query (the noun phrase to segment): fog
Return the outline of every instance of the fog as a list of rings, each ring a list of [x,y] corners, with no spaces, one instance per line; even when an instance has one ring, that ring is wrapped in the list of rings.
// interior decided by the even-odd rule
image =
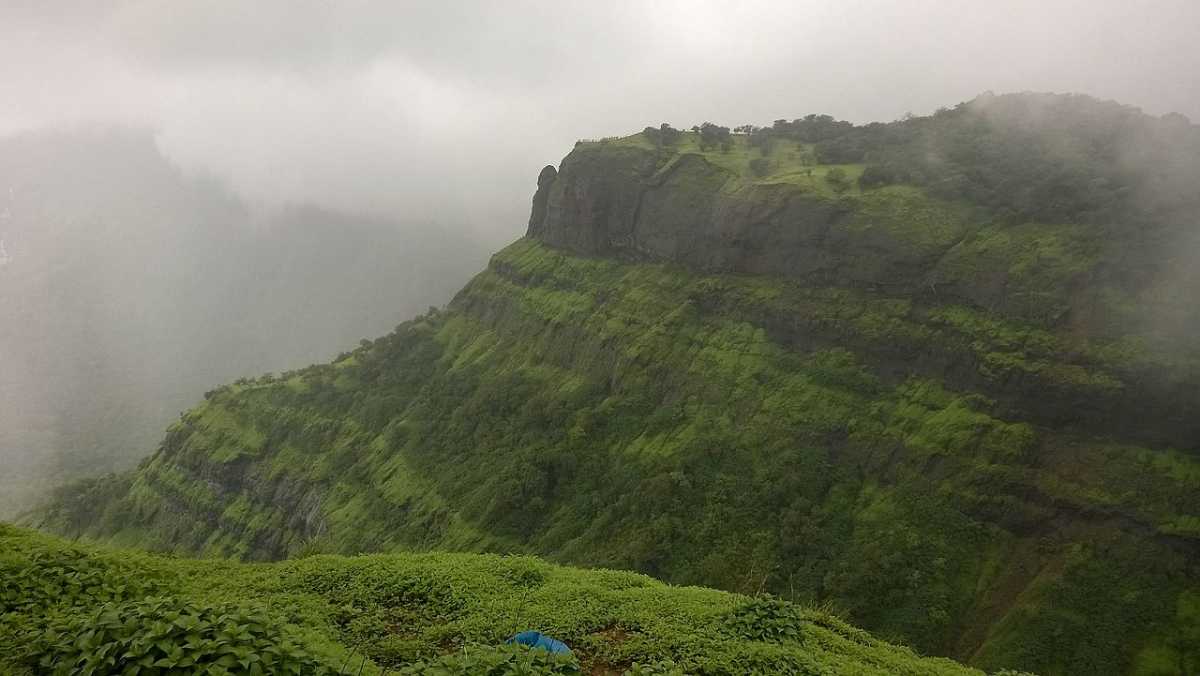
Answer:
[[[5,0],[0,10],[0,472],[0,515],[39,497],[48,480],[126,467],[150,451],[163,426],[211,386],[241,374],[302,366],[383,331],[428,305],[444,303],[494,249],[521,235],[539,168],[558,161],[578,139],[627,133],[665,121],[684,128],[709,119],[730,126],[822,112],[861,123],[927,113],[991,90],[1080,92],[1132,104],[1155,116],[1174,111],[1200,120],[1200,5],[1190,0],[1131,3],[1105,0],[981,2],[444,2],[432,3],[291,1]]]
[[[977,2],[687,2],[450,2],[428,3],[215,0],[202,2],[8,0],[0,13],[0,132],[103,121],[151,127],[166,155],[183,166],[213,171],[256,200],[311,202],[334,208],[395,214],[429,213],[484,233],[499,243],[519,233],[534,176],[542,165],[557,161],[577,138],[625,133],[662,120],[687,127],[707,119],[730,125],[822,112],[857,122],[895,119],[908,112],[925,114],[993,89],[1080,92],[1139,106],[1153,115],[1174,111],[1200,120],[1200,5],[1189,0],[1131,3],[1112,0]]]
[[[56,481],[128,467],[149,453],[178,413],[198,403],[206,390],[244,375],[295,368],[330,358],[367,336],[378,336],[430,306],[441,304],[486,261],[487,249],[460,231],[430,222],[362,216],[308,206],[255,209],[216,180],[188,177],[165,160],[147,132],[108,130],[79,132],[27,132],[0,141],[0,236],[6,255],[0,263],[0,494],[0,512],[11,511],[37,499]]]

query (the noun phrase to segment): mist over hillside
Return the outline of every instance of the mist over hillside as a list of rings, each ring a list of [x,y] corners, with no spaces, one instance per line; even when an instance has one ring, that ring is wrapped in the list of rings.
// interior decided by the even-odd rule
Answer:
[[[77,476],[127,468],[154,448],[163,428],[211,388],[231,379],[302,366],[327,359],[433,305],[441,305],[487,259],[484,247],[456,230],[423,223],[399,223],[302,206],[254,210],[215,180],[186,176],[161,156],[150,134],[126,130],[25,134],[0,140],[0,235],[7,256],[0,268],[0,466],[0,514],[9,514],[44,494],[45,488]]]
[[[871,676],[1194,676],[1200,673],[1200,59],[1200,1],[666,0],[651,2],[176,0],[0,0],[0,674],[133,673],[556,676]]]
[[[502,250],[443,308],[433,309],[325,364],[220,386],[166,431],[159,449],[130,473],[83,480],[61,490],[28,522],[64,535],[187,555],[270,561],[308,555],[439,549],[534,554],[562,562],[641,571],[667,581],[828,604],[877,634],[994,672],[1006,668],[1053,674],[1186,674],[1200,656],[1194,625],[1200,536],[1200,353],[1189,334],[1200,322],[1191,282],[1177,273],[1195,256],[1197,194],[1187,188],[1200,163],[1200,127],[1083,95],[987,94],[922,117],[859,126],[820,113],[735,129],[707,122],[685,132],[662,124],[630,135],[577,143],[560,164],[538,172],[526,235]]]

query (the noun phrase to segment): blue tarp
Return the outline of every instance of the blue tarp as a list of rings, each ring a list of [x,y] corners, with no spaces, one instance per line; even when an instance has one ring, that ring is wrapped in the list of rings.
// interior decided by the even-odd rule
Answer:
[[[536,631],[524,631],[515,635],[506,642],[508,644],[520,644],[536,649],[546,650],[551,653],[571,655],[573,654],[569,647],[562,642],[542,634]]]

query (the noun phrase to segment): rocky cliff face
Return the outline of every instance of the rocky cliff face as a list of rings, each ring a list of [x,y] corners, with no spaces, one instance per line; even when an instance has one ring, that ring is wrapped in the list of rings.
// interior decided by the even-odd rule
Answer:
[[[561,170],[552,182],[539,186],[537,199],[545,203],[544,215],[536,210],[528,234],[573,253],[647,261],[673,261],[708,271],[785,275],[813,279],[835,279],[853,284],[901,286],[915,283],[913,272],[923,258],[936,253],[905,250],[871,234],[856,236],[850,231],[852,209],[836,200],[823,199],[788,184],[739,185],[738,176],[694,153],[676,154],[664,163],[656,152],[636,146],[615,147],[593,144],[580,147],[565,159]],[[879,252],[870,265],[862,263],[864,253]]]
[[[1152,236],[1132,241],[1111,229],[1067,225],[998,223],[966,205],[936,199],[910,187],[892,186],[872,190],[846,189],[833,194],[815,181],[791,181],[778,177],[752,181],[714,161],[714,153],[655,148],[626,140],[578,145],[557,171],[548,166],[539,177],[528,235],[570,253],[632,261],[676,262],[702,272],[783,276],[814,287],[855,289],[908,299],[917,312],[953,304],[1065,338],[1056,349],[1037,343],[1020,346],[1025,355],[1050,357],[1055,365],[1042,364],[1008,371],[1000,377],[978,377],[990,367],[939,346],[930,353],[922,345],[890,345],[877,358],[886,368],[947,379],[960,387],[981,388],[1014,412],[1044,424],[1088,427],[1139,440],[1191,449],[1200,445],[1200,367],[1176,337],[1155,344],[1163,308],[1164,282],[1178,284],[1179,277],[1162,272],[1169,258]],[[1169,311],[1183,327],[1195,325],[1198,314],[1183,301],[1193,284],[1170,289]],[[1084,345],[1096,340],[1114,350],[1131,349],[1127,359],[1103,359]],[[805,323],[802,317],[779,318],[780,326]],[[804,327],[799,335],[812,336],[812,327]]]
[[[833,193],[810,168],[805,176],[769,176],[755,181],[722,165],[719,153],[655,148],[627,140],[581,144],[565,158],[559,171],[547,166],[540,175],[527,235],[573,253],[638,261],[674,261],[702,271],[781,275],[816,284],[876,289],[913,296],[954,299],[1036,323],[1053,324],[1069,318],[1101,331],[1108,329],[1101,317],[1085,317],[1087,306],[1103,292],[1131,294],[1141,289],[1118,287],[1129,280],[1109,269],[1114,259],[1132,258],[1129,241],[1102,230],[1051,224],[1000,225],[966,204],[940,200],[912,187],[891,186],[865,191],[850,186]],[[1037,267],[1043,278],[1030,280],[1028,267]]]

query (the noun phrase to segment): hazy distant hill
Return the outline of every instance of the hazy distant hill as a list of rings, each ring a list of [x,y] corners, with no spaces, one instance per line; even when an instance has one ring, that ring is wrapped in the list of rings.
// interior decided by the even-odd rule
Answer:
[[[432,226],[391,223],[302,207],[256,216],[217,183],[184,176],[159,154],[150,135],[124,131],[22,136],[0,140],[0,235],[8,260],[0,269],[0,465],[0,515],[42,493],[48,476],[58,482],[75,476],[126,467],[153,449],[163,426],[200,399],[205,390],[229,379],[326,360],[364,336],[381,333],[431,304],[441,304],[485,260],[485,252],[468,238]]]

